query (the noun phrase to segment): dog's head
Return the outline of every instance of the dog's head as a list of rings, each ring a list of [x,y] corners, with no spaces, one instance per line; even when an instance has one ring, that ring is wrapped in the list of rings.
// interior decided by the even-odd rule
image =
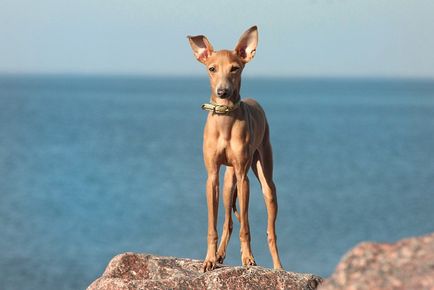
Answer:
[[[255,54],[258,41],[258,34],[257,27],[253,26],[243,33],[238,42],[234,50],[226,50],[214,51],[213,47],[206,37],[202,35],[194,36],[188,36],[189,41],[194,54],[197,59],[206,66],[210,80],[211,86],[211,94],[213,98],[218,98],[223,99],[234,100],[239,98],[239,91],[241,84],[241,74],[246,63],[253,59]]]

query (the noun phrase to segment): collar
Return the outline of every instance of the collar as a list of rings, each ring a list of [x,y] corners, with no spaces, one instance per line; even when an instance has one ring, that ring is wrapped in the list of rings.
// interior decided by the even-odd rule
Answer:
[[[213,102],[203,104],[201,107],[204,110],[212,112],[218,114],[227,114],[233,111],[234,111],[240,107],[241,100],[240,100],[233,105],[234,106],[220,105]]]

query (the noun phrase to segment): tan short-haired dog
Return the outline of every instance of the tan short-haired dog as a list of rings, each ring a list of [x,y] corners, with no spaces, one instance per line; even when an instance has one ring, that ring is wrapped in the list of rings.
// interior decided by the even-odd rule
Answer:
[[[208,175],[206,186],[206,192],[208,212],[208,244],[207,253],[203,266],[204,271],[215,269],[216,263],[223,263],[226,253],[226,249],[232,230],[232,208],[240,222],[240,238],[243,266],[256,265],[250,246],[250,233],[248,217],[249,189],[248,169],[252,168],[261,185],[268,214],[268,220],[267,231],[269,248],[275,269],[282,269],[276,243],[275,224],[277,212],[277,204],[276,191],[273,179],[273,167],[272,150],[269,138],[269,129],[265,114],[260,105],[253,99],[240,99],[241,74],[246,63],[250,61],[255,55],[258,39],[257,27],[253,26],[242,35],[234,50],[226,50],[214,51],[212,45],[204,35],[188,36],[191,47],[197,59],[206,66],[210,80],[211,88],[211,102],[201,107],[209,112],[204,131],[203,156]],[[221,165],[226,165],[223,192],[224,196],[225,218],[220,245],[217,250],[218,235],[217,230],[217,219],[219,192],[219,170]],[[237,195],[239,200],[239,215],[236,209],[235,204]]]

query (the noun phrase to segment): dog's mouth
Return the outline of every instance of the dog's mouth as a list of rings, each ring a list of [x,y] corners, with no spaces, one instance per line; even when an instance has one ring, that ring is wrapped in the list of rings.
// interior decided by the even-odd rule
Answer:
[[[221,99],[229,99],[236,94],[236,91],[231,90],[227,89],[222,91],[217,91],[217,97]]]
[[[226,99],[230,98],[233,94],[233,90],[229,88],[220,88],[216,90],[216,94],[218,98],[225,99]]]

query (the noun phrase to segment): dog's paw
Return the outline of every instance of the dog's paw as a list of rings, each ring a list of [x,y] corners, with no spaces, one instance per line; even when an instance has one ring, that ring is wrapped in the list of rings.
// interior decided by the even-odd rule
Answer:
[[[226,254],[222,252],[220,253],[221,252],[217,252],[217,263],[222,264],[223,264]]]
[[[255,266],[256,266],[256,263],[252,255],[248,255],[244,256],[243,254],[242,259],[242,264],[244,267]]]
[[[279,265],[274,265],[273,268],[275,270],[279,270],[284,271],[284,267],[283,269],[282,265],[278,264]]]
[[[215,257],[213,258],[206,258],[203,264],[203,272],[211,271],[212,270],[216,268],[217,263],[217,259]]]

